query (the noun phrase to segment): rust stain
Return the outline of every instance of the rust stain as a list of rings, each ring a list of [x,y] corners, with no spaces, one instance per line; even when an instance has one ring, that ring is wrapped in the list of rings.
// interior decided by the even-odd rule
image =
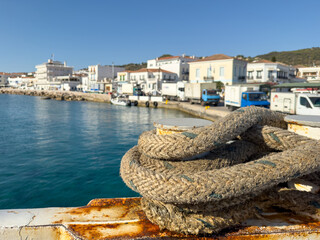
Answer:
[[[79,215],[83,210],[85,213],[93,211],[91,209],[98,209],[118,207],[121,208],[121,216],[118,218],[123,222],[110,224],[108,223],[79,224],[75,223],[67,226],[70,231],[84,239],[124,239],[147,238],[158,239],[162,238],[175,239],[199,239],[203,240],[208,239],[231,240],[256,240],[292,238],[298,239],[303,237],[313,236],[320,236],[320,222],[310,216],[296,214],[292,212],[287,212],[275,211],[275,209],[263,209],[270,213],[263,216],[267,222],[277,224],[263,225],[245,226],[239,226],[225,231],[217,235],[202,236],[186,235],[172,232],[165,230],[160,230],[158,226],[151,223],[147,218],[145,214],[140,207],[140,202],[141,198],[124,198],[122,199],[97,199],[93,200],[85,207],[74,209],[72,212]],[[137,222],[127,222],[123,218],[129,214],[133,215]]]
[[[102,209],[102,207],[92,207],[84,206],[86,207],[82,207],[76,208],[66,212],[67,214],[82,215],[87,215],[91,213],[92,212],[100,212]]]
[[[300,131],[305,133],[306,134],[310,133],[309,132],[309,131],[308,127],[304,126],[300,124],[294,123],[289,123],[288,125],[289,129],[290,129],[296,133]]]
[[[6,212],[11,213],[18,214],[18,212],[11,210]]]
[[[87,206],[88,207],[108,207],[121,206],[121,207],[125,206],[140,205],[141,198],[107,198],[105,199],[94,199],[89,202]]]
[[[62,224],[63,222],[62,218],[61,220],[55,221],[54,220],[53,224]]]

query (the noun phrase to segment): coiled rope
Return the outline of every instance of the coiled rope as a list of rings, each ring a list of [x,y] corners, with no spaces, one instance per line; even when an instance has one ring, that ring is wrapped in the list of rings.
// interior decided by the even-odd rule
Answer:
[[[285,115],[265,109],[256,107],[242,108],[215,122],[209,126],[186,132],[167,135],[156,135],[155,131],[144,132],[139,138],[138,145],[129,150],[122,158],[120,172],[122,178],[126,185],[143,196],[142,206],[149,220],[163,228],[189,234],[206,234],[215,233],[225,228],[235,225],[257,213],[260,204],[274,203],[274,199],[284,199],[283,194],[276,185],[320,170],[320,142],[293,133],[285,130],[286,124],[283,119]],[[191,160],[187,161],[183,159],[210,151],[205,159]],[[232,143],[227,143],[232,140],[236,140]]]

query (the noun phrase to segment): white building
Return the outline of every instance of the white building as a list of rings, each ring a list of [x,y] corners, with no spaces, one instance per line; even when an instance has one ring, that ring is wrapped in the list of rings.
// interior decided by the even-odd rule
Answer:
[[[161,91],[161,87],[163,82],[177,82],[178,78],[178,77],[177,73],[171,72],[163,69],[157,68],[159,69],[152,69],[144,68],[136,71],[129,71],[119,72],[117,77],[118,81],[131,83],[135,85],[140,85],[142,91],[146,93],[147,94],[153,94],[158,93]]]
[[[10,75],[9,73],[1,72],[0,73],[0,87],[2,87],[6,86],[8,82],[8,77],[9,79]]]
[[[320,82],[320,67],[304,67],[302,68],[298,68],[298,77],[300,77],[306,79],[306,81],[311,82]]]
[[[117,73],[125,70],[125,68],[123,67],[109,66],[108,65],[104,66],[97,64],[99,65],[92,65],[88,67],[88,82],[83,87],[89,90],[94,91],[104,91],[104,85],[112,80],[117,77]]]
[[[158,58],[150,60],[147,61],[147,68],[150,69],[156,69],[160,68],[177,74],[178,78],[177,80],[180,81],[188,81],[189,79],[189,64],[187,63],[197,60],[194,56],[190,57],[183,55],[181,56],[173,56]]]
[[[77,86],[80,85],[80,77],[76,76],[58,76],[54,78],[54,82],[59,83],[60,83],[60,89],[58,90],[69,91],[75,91],[77,90]]]
[[[248,63],[247,68],[247,82],[250,83],[276,82],[279,83],[291,82],[295,81],[296,75],[295,77],[296,68],[281,63],[273,62],[266,60],[259,60],[259,61]]]
[[[79,69],[81,70],[74,71],[73,77],[74,76],[75,76],[79,77],[80,81],[80,85],[77,86],[77,90],[80,91],[85,91],[83,92],[89,91],[89,85],[88,74],[88,70],[86,69]]]
[[[56,77],[61,76],[72,76],[73,72],[73,67],[66,66],[66,62],[62,63],[58,61],[54,61],[50,58],[47,63],[44,63],[36,66],[36,69],[37,89],[48,90],[61,90],[61,85],[59,88],[59,82],[56,81]]]
[[[25,89],[34,88],[35,80],[34,73],[11,73],[11,75],[8,79],[7,81],[8,81],[7,85],[10,87],[16,88],[20,88]]]

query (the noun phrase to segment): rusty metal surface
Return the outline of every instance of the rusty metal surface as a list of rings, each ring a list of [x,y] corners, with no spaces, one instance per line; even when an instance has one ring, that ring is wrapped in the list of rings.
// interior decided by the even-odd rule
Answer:
[[[202,237],[190,235],[188,236],[159,229],[159,227],[151,223],[146,217],[140,206],[140,198],[120,198],[116,199],[95,199],[89,202],[88,206],[72,208],[54,208],[32,209],[4,210],[0,210],[0,239],[62,239],[66,240],[75,239],[182,239],[211,239],[226,240],[275,239],[320,239],[320,222],[317,216],[298,215],[291,212],[282,212],[275,209],[263,209],[262,218],[248,220],[241,225],[216,235]]]
[[[155,225],[148,221],[144,213],[140,208],[140,198],[130,198],[126,199],[96,199],[91,201],[87,207],[79,208],[75,211],[78,215],[82,210],[85,214],[89,208],[110,208],[120,212],[118,220],[124,220],[124,222],[111,224],[82,225],[70,224],[68,227],[72,232],[87,239],[134,239],[147,238],[158,239],[162,238],[177,239],[246,239],[299,239],[303,238],[314,239],[320,238],[320,222],[312,217],[306,216],[301,216],[290,213],[280,213],[269,210],[264,216],[264,219],[252,219],[248,221],[241,226],[224,232],[219,235],[202,237],[174,233],[160,229]],[[127,222],[123,219],[135,219],[138,221]]]

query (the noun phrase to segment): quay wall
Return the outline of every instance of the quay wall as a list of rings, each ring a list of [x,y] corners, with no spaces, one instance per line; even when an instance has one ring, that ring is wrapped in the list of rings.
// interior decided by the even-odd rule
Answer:
[[[61,91],[39,90],[27,90],[17,89],[5,88],[1,88],[0,90],[0,94],[9,94],[24,95],[35,96],[39,96],[45,99],[63,100],[68,101],[82,101],[103,102],[110,102],[111,98],[111,96],[107,94],[85,93],[79,92],[65,91]]]
[[[13,94],[20,95],[39,96],[45,99],[61,100],[70,101],[88,101],[97,102],[110,103],[111,96],[107,94],[87,93],[66,91],[34,90],[27,90],[7,88],[0,88],[0,94]],[[163,102],[158,102],[157,108],[173,109],[181,111],[188,113],[197,117],[208,119],[213,121],[217,119],[225,116],[231,113],[222,106],[206,108],[200,105],[196,104],[191,105],[190,103],[186,102],[178,102],[168,101],[167,103]],[[146,107],[145,101],[138,101],[138,107]],[[155,107],[151,101],[148,107]]]
[[[202,106],[199,104],[191,104],[188,102],[184,102],[168,101],[167,103],[165,102],[156,102],[158,103],[157,107],[160,108],[172,109],[182,111],[197,117],[207,119],[213,121],[223,117],[229,114],[230,112],[226,107],[222,106],[212,106],[205,108],[207,107]],[[138,106],[141,107],[146,107],[146,101],[138,101]],[[149,105],[150,108],[156,108],[150,100]]]

